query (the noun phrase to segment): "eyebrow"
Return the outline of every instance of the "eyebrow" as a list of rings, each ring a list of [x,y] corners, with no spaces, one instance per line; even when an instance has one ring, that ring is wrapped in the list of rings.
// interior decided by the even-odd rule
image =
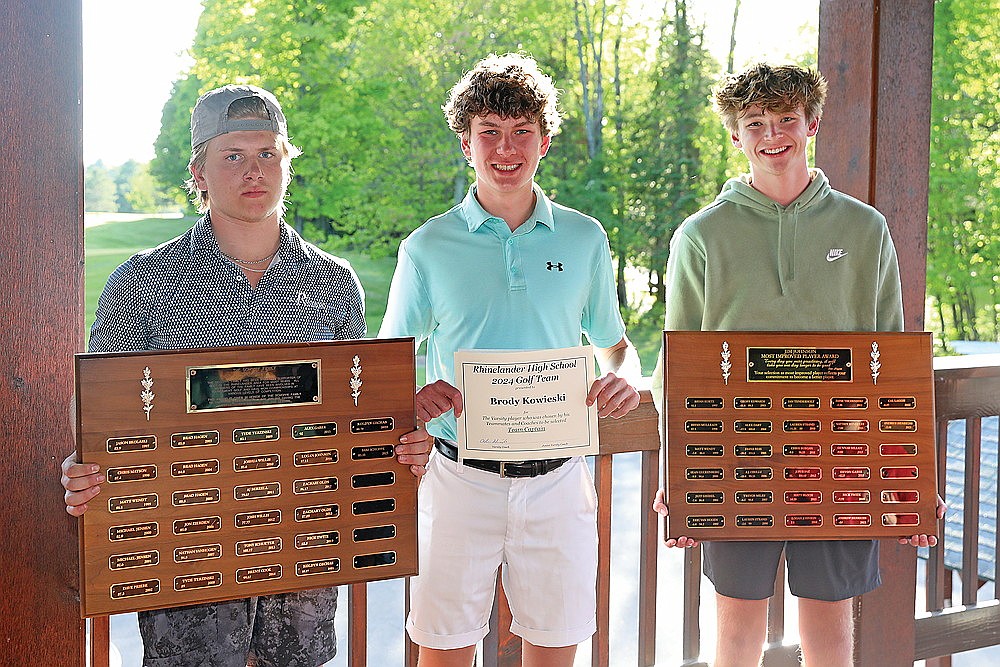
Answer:
[[[227,146],[220,146],[217,150],[220,152],[244,152],[250,150],[262,151],[267,150],[277,150],[277,144],[269,144],[253,149],[237,145]]]
[[[515,127],[520,127],[534,124],[534,121],[526,119],[522,119],[513,126]],[[483,119],[481,119],[481,125],[485,126],[494,127],[500,127],[500,123],[495,122]]]

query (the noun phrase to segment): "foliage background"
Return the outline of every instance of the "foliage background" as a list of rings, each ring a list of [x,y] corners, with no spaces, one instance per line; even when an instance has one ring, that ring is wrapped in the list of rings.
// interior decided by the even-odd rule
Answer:
[[[125,207],[111,210],[150,210],[187,207],[182,189],[189,149],[188,120],[198,94],[223,83],[253,83],[272,90],[282,102],[295,141],[305,152],[295,163],[287,217],[306,237],[335,252],[364,253],[376,259],[393,254],[401,236],[462,198],[473,177],[439,109],[451,84],[487,52],[519,51],[533,55],[561,88],[562,130],[539,169],[538,182],[552,198],[600,218],[609,232],[618,272],[619,296],[630,333],[646,360],[654,353],[662,316],[662,279],[671,233],[684,218],[712,200],[726,178],[746,168],[744,161],[709,108],[710,86],[733,67],[734,40],[726,63],[717,62],[705,46],[705,27],[691,17],[695,0],[457,0],[324,0],[206,0],[191,51],[195,64],[177,79],[165,109],[152,163],[132,166],[126,176],[91,166],[87,173],[88,204]],[[998,88],[1000,84],[1000,0],[939,0],[936,4],[928,247],[928,323],[939,339],[1000,340],[997,265],[1000,258]],[[711,19],[732,24],[734,39],[740,15],[755,11],[755,4],[717,0]],[[815,65],[816,29],[788,41],[806,46],[786,59]]]

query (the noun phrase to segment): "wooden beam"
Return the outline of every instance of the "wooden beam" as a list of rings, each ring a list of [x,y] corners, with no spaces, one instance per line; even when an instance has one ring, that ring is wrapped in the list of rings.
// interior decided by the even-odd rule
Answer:
[[[875,206],[886,216],[899,257],[906,330],[922,330],[926,281],[926,238],[933,27],[933,0],[820,0],[819,67],[829,81],[829,93],[816,149],[816,163],[827,173],[834,187]],[[911,666],[914,659],[914,625],[907,610],[914,609],[916,561],[913,549],[885,540],[882,545],[883,586],[862,597],[856,605],[856,665]]]
[[[79,616],[76,520],[66,514],[58,481],[60,461],[73,449],[70,414],[74,375],[73,354],[82,348],[83,258],[82,213],[82,24],[80,0],[6,0],[0,4],[0,83],[4,99],[0,122],[0,143],[10,164],[0,171],[0,274],[5,282],[0,343],[3,355],[0,377],[0,402],[4,410],[1,473],[5,482],[4,510],[0,514],[0,566],[8,593],[0,599],[0,642],[4,663],[42,665],[82,665],[84,660],[84,625]]]

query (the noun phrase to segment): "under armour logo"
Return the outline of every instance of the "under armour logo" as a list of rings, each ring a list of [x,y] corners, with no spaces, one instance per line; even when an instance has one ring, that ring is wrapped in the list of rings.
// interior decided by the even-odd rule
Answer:
[[[546,267],[548,271],[557,270],[561,272],[564,270],[562,262],[555,263],[548,261]]]

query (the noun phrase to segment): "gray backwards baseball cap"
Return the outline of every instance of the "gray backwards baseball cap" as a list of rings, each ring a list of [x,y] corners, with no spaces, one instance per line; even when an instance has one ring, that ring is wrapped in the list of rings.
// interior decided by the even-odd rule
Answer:
[[[276,98],[269,92],[256,86],[246,85],[227,85],[207,92],[199,98],[192,112],[191,121],[191,145],[194,147],[219,135],[237,131],[270,131],[287,138],[287,125],[285,117]],[[254,96],[262,101],[268,113],[269,119],[228,119],[230,105],[237,100]]]

